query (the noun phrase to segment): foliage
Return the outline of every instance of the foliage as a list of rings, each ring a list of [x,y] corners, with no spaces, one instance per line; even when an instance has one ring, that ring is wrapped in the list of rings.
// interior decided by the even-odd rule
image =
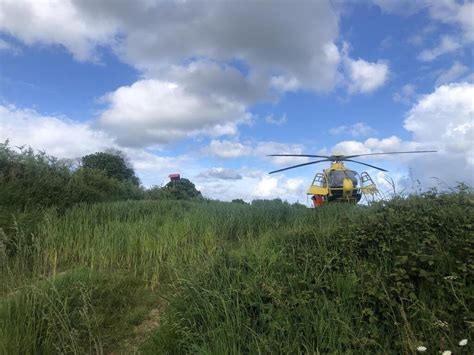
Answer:
[[[14,253],[19,242],[15,228],[19,223],[26,236],[37,233],[37,226],[43,217],[45,209],[54,207],[59,211],[63,211],[77,203],[121,200],[142,198],[143,193],[141,189],[128,180],[122,181],[106,176],[104,172],[85,168],[74,170],[70,162],[55,158],[29,148],[12,149],[7,142],[0,145],[0,228],[6,239],[5,243],[8,253]]]
[[[159,349],[164,352],[247,353],[413,353],[420,344],[435,352],[450,349],[472,353],[472,344],[461,350],[457,342],[462,338],[472,339],[472,323],[474,319],[473,234],[474,201],[472,193],[461,192],[443,195],[434,194],[395,200],[368,208],[350,210],[350,206],[335,206],[318,210],[320,221],[310,226],[309,221],[286,232],[274,230],[274,235],[265,237],[254,243],[245,243],[239,248],[218,254],[211,262],[175,284],[171,303],[159,329],[142,349],[148,354]]]
[[[170,195],[175,199],[179,200],[196,199],[201,199],[202,195],[200,191],[198,191],[193,183],[189,180],[185,178],[181,178],[181,179],[173,181],[168,182],[163,188],[166,194]]]
[[[73,173],[70,182],[69,180],[68,191],[69,199],[72,204],[83,202],[94,203],[92,202],[107,201],[112,201],[132,199],[138,199],[142,198],[143,193],[136,185],[129,180],[125,180],[121,181],[107,176],[103,171],[85,168],[82,168]]]
[[[139,183],[139,180],[130,164],[127,164],[126,160],[121,152],[118,151],[113,153],[99,152],[82,157],[82,167],[89,169],[93,169],[102,171],[110,178],[114,178],[120,181],[129,181],[138,187]]]
[[[24,210],[38,205],[47,207],[55,205],[63,206],[64,202],[65,192],[70,173],[67,165],[55,158],[49,156],[42,152],[36,152],[30,148],[22,148],[18,151],[11,149],[7,142],[0,145],[0,188],[1,204],[7,206],[16,206],[19,210]]]
[[[158,186],[152,186],[152,187],[145,190],[145,199],[150,200],[165,200],[174,199],[174,196],[170,190],[171,189],[162,188]]]

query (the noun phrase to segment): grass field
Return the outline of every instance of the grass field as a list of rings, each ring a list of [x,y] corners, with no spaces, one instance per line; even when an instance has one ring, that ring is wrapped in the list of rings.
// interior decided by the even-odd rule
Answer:
[[[33,234],[25,232],[19,222],[1,234],[2,290],[0,297],[0,354],[97,353],[287,353],[346,353],[363,354],[386,353],[415,353],[418,346],[425,346],[431,355],[449,349],[455,354],[473,354],[474,260],[474,195],[463,189],[449,194],[432,193],[365,206],[334,205],[315,210],[276,201],[255,201],[252,205],[209,201],[133,201],[78,205],[60,214],[46,209]],[[467,346],[458,345],[461,339],[468,339]]]

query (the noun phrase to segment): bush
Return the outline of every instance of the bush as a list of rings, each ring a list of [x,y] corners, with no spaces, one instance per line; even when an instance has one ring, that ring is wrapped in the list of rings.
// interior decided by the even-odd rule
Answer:
[[[137,186],[139,185],[139,180],[130,164],[127,164],[126,158],[122,152],[118,151],[113,153],[99,152],[82,157],[82,167],[84,168],[102,171],[107,177],[116,179],[120,181],[128,181]]]
[[[224,250],[200,268],[176,282],[171,302],[160,327],[143,347],[144,353],[164,352],[201,353],[354,353],[363,354],[386,353],[414,353],[418,345],[424,345],[433,353],[445,350],[472,352],[472,342],[460,350],[459,340],[472,337],[474,294],[474,244],[473,237],[474,201],[472,192],[461,191],[457,193],[441,195],[433,193],[381,203],[371,207],[327,206],[311,211],[315,215],[287,231],[273,222],[274,230],[255,243],[245,243],[235,250]],[[279,201],[257,201],[251,208],[265,206],[266,211],[285,207]]]
[[[114,178],[110,178],[103,171],[85,168],[81,168],[74,173],[69,181],[67,194],[70,204],[85,202],[89,203],[98,202],[123,200],[132,199],[139,199],[143,197],[143,191],[130,181],[120,181]]]
[[[15,254],[19,243],[29,243],[32,239],[32,234],[37,234],[37,225],[42,220],[44,210],[52,207],[62,213],[66,209],[77,203],[85,202],[90,203],[143,198],[143,190],[134,183],[133,179],[118,180],[112,177],[108,177],[104,171],[82,168],[75,170],[70,162],[49,156],[42,152],[37,152],[30,148],[22,148],[15,150],[10,147],[8,141],[0,145],[0,231],[7,254],[11,255]]]
[[[181,178],[181,179],[174,181],[169,182],[163,187],[163,191],[166,195],[178,200],[202,199],[202,195],[200,191],[198,191],[193,183],[189,180],[185,178]]]

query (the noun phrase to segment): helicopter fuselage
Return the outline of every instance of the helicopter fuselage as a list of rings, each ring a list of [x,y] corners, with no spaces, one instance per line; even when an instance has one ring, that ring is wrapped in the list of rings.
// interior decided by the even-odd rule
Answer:
[[[370,193],[375,193],[377,189],[368,173],[364,172],[359,175],[356,171],[346,168],[342,162],[337,161],[332,163],[328,169],[324,169],[322,173],[317,173],[314,178],[312,183],[309,188],[307,194],[311,195],[315,208],[329,202],[344,202],[355,203],[359,202],[363,194]]]

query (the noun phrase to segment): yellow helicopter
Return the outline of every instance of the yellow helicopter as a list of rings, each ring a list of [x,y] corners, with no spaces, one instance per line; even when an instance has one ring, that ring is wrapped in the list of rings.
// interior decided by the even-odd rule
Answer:
[[[312,196],[314,207],[319,207],[326,203],[333,202],[341,202],[358,203],[361,199],[363,195],[374,195],[378,193],[378,189],[369,174],[365,171],[359,174],[355,171],[345,167],[344,162],[351,162],[364,165],[387,173],[387,170],[373,165],[351,159],[363,156],[426,153],[432,153],[437,151],[425,150],[419,151],[390,152],[348,155],[334,155],[328,156],[322,155],[300,154],[273,154],[268,156],[275,157],[297,157],[324,158],[324,159],[300,164],[269,172],[269,174],[272,174],[304,166],[325,162],[331,162],[330,167],[316,174],[306,194]]]

